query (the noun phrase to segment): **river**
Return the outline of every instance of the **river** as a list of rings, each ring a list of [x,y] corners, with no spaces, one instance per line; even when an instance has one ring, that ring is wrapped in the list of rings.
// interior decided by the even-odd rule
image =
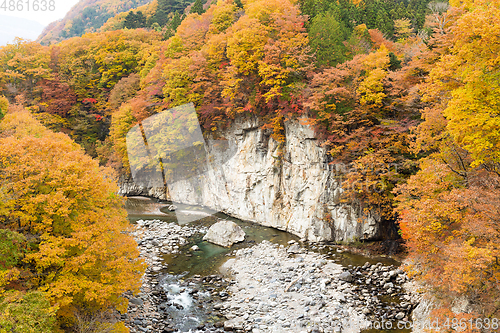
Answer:
[[[164,298],[153,296],[152,306],[162,310],[155,320],[148,320],[144,314],[131,321],[137,327],[132,327],[131,332],[169,332],[173,331],[184,332],[207,332],[216,331],[226,319],[219,309],[214,309],[219,303],[228,301],[227,288],[231,283],[220,277],[219,267],[229,259],[235,257],[235,251],[247,249],[266,241],[285,248],[291,244],[299,244],[298,237],[282,231],[239,220],[201,207],[184,205],[177,205],[176,209],[177,213],[168,210],[169,203],[161,203],[142,197],[127,198],[126,207],[131,223],[155,220],[178,225],[184,228],[192,228],[184,243],[173,246],[173,251],[159,252],[157,259],[163,264],[150,273],[152,284],[149,293],[164,294]],[[338,250],[334,245],[302,244],[310,251],[341,265],[359,279],[354,279],[352,284],[365,294],[360,295],[360,301],[370,298],[366,270],[371,267],[376,267],[382,271],[386,267],[395,270],[401,263],[386,257],[373,258]],[[245,241],[234,245],[228,249],[203,241],[203,232],[220,219],[231,220],[239,225],[246,233]],[[375,287],[372,292],[379,299],[372,309],[371,318],[383,318],[384,309],[392,309],[396,312],[402,302],[400,298],[403,294],[396,291],[389,295],[381,294]],[[412,332],[407,329],[381,329],[377,328],[365,329],[362,333],[391,332]],[[194,215],[201,219],[185,224],[178,221],[192,220]],[[169,324],[159,325],[162,315]],[[265,330],[253,329],[257,332],[264,332]],[[197,250],[193,252],[193,246],[198,246]],[[304,327],[304,332],[308,332],[308,327]],[[314,332],[310,327],[309,331]]]

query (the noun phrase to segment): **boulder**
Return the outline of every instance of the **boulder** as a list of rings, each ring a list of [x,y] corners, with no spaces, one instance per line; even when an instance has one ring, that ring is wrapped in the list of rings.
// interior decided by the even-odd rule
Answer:
[[[226,247],[231,247],[235,243],[244,241],[245,237],[245,233],[242,228],[232,221],[223,220],[216,223],[210,227],[207,233],[202,239],[215,244]]]
[[[243,330],[245,321],[242,317],[237,317],[235,318],[224,322],[224,328],[226,331],[231,330]]]
[[[231,268],[234,264],[236,261],[237,260],[233,258],[228,260],[220,267],[219,272],[220,270],[221,274],[228,275],[230,272]]]

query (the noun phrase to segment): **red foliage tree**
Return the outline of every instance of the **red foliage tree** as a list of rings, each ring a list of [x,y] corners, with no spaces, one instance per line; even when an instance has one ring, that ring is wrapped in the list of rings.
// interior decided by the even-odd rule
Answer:
[[[41,97],[41,102],[47,104],[46,111],[52,114],[56,114],[62,117],[66,117],[71,108],[77,101],[77,97],[76,95],[67,83],[63,82],[56,76],[55,78],[42,80],[39,85],[42,92]]]

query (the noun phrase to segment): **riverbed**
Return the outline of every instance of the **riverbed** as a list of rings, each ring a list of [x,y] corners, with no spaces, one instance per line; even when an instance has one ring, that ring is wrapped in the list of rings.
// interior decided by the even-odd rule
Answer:
[[[140,295],[130,296],[129,314],[122,316],[132,332],[209,332],[238,331],[256,332],[366,332],[411,332],[404,329],[379,329],[382,322],[396,323],[409,321],[411,311],[416,305],[416,300],[406,293],[402,286],[408,280],[396,261],[385,257],[369,258],[344,251],[337,246],[325,244],[309,244],[288,233],[236,219],[197,206],[177,205],[176,212],[168,210],[169,204],[155,202],[145,198],[128,198],[126,207],[135,229],[133,235],[138,242],[141,253],[148,265]],[[245,241],[228,249],[201,240],[209,227],[221,219],[231,220],[241,226],[246,234]]]

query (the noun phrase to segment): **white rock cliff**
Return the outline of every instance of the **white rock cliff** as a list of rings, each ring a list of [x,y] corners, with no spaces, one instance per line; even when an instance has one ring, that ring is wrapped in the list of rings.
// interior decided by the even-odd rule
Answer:
[[[218,152],[217,148],[208,144],[206,149],[215,157],[208,162],[207,172],[195,177],[169,184],[169,199],[165,196],[163,188],[143,188],[128,181],[121,182],[120,195],[145,195],[187,204],[202,205],[240,219],[247,220],[286,231],[312,241],[347,241],[355,239],[383,239],[390,227],[376,216],[366,215],[359,209],[340,202],[339,198],[342,190],[335,176],[335,165],[329,165],[324,148],[320,147],[311,128],[296,121],[290,121],[285,124],[286,142],[283,150],[284,158],[278,160],[278,144],[261,127],[256,119],[239,119],[225,134],[226,138],[236,143],[236,154],[224,157],[225,152]]]

